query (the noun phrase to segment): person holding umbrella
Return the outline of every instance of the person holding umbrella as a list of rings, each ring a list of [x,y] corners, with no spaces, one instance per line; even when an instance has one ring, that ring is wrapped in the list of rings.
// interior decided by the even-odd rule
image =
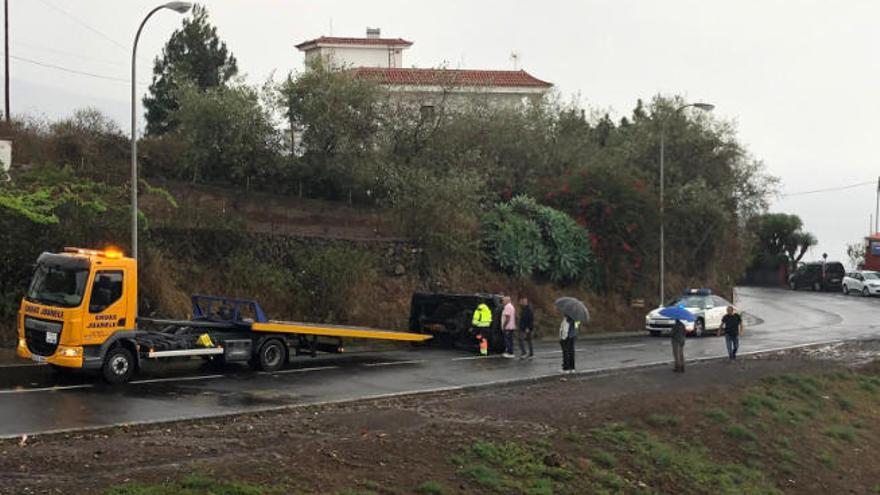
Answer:
[[[559,337],[563,355],[562,372],[568,374],[575,373],[575,342],[578,334],[579,328],[582,323],[588,323],[590,316],[585,304],[577,299],[570,297],[563,297],[556,300],[554,304],[564,316],[560,326]]]
[[[684,372],[684,364],[685,364],[683,351],[686,338],[686,330],[683,321],[695,321],[695,316],[686,309],[683,304],[666,307],[660,310],[659,314],[664,317],[675,320],[671,333],[671,339],[674,362],[674,372]]]

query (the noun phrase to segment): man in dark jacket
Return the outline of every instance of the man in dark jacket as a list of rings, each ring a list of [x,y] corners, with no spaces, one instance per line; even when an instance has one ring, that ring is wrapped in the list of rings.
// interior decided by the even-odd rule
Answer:
[[[521,296],[519,301],[521,306],[520,315],[520,322],[518,326],[518,339],[521,359],[529,358],[530,359],[534,357],[532,337],[534,329],[534,314],[532,309],[526,296]],[[525,343],[527,342],[528,346],[528,354],[526,351]]]
[[[675,362],[674,369],[675,372],[684,372],[684,360],[683,349],[685,344],[686,334],[685,327],[681,320],[676,320],[672,328],[671,337],[673,354]]]
[[[723,331],[725,335],[725,340],[728,353],[730,360],[735,360],[739,345],[739,337],[743,334],[744,326],[741,317],[733,306],[727,306],[727,314],[723,317],[721,325],[718,331],[719,337]]]

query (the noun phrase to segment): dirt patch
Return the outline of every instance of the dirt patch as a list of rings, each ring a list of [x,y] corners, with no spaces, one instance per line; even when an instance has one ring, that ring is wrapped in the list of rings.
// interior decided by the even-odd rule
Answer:
[[[344,203],[300,198],[252,191],[236,190],[220,187],[168,181],[156,181],[153,185],[163,187],[174,197],[178,204],[178,209],[159,198],[146,197],[143,207],[155,227],[198,228],[217,225],[240,226],[248,231],[292,236],[361,241],[397,241],[402,240],[395,231],[393,223],[388,212],[374,208],[349,206]]]
[[[100,493],[112,486],[132,481],[149,484],[183,480],[194,474],[213,480],[234,480],[280,493],[519,493],[703,493],[702,487],[718,485],[717,493],[869,493],[880,479],[877,447],[880,433],[880,367],[861,365],[865,355],[879,352],[880,343],[835,345],[832,352],[798,351],[734,363],[714,362],[691,366],[684,375],[671,373],[666,367],[595,377],[576,377],[500,388],[417,396],[178,423],[29,438],[22,447],[19,440],[0,442],[0,493]]]

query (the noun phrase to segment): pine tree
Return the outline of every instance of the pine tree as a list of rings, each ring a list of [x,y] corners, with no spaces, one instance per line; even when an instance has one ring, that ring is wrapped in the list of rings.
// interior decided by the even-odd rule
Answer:
[[[208,22],[208,13],[205,7],[196,5],[190,18],[185,19],[181,28],[173,32],[162,53],[154,62],[153,77],[148,94],[143,101],[146,111],[147,135],[159,135],[173,130],[177,125],[173,117],[174,111],[178,108],[177,91],[184,81],[189,81],[201,90],[224,85],[231,78],[236,75],[238,70],[236,59],[228,50],[225,43],[219,39],[216,28]]]

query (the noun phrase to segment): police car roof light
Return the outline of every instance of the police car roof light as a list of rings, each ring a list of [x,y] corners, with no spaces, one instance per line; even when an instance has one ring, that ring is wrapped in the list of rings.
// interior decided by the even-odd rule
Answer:
[[[712,295],[712,290],[708,288],[691,288],[684,290],[684,295],[698,295],[705,296]]]

